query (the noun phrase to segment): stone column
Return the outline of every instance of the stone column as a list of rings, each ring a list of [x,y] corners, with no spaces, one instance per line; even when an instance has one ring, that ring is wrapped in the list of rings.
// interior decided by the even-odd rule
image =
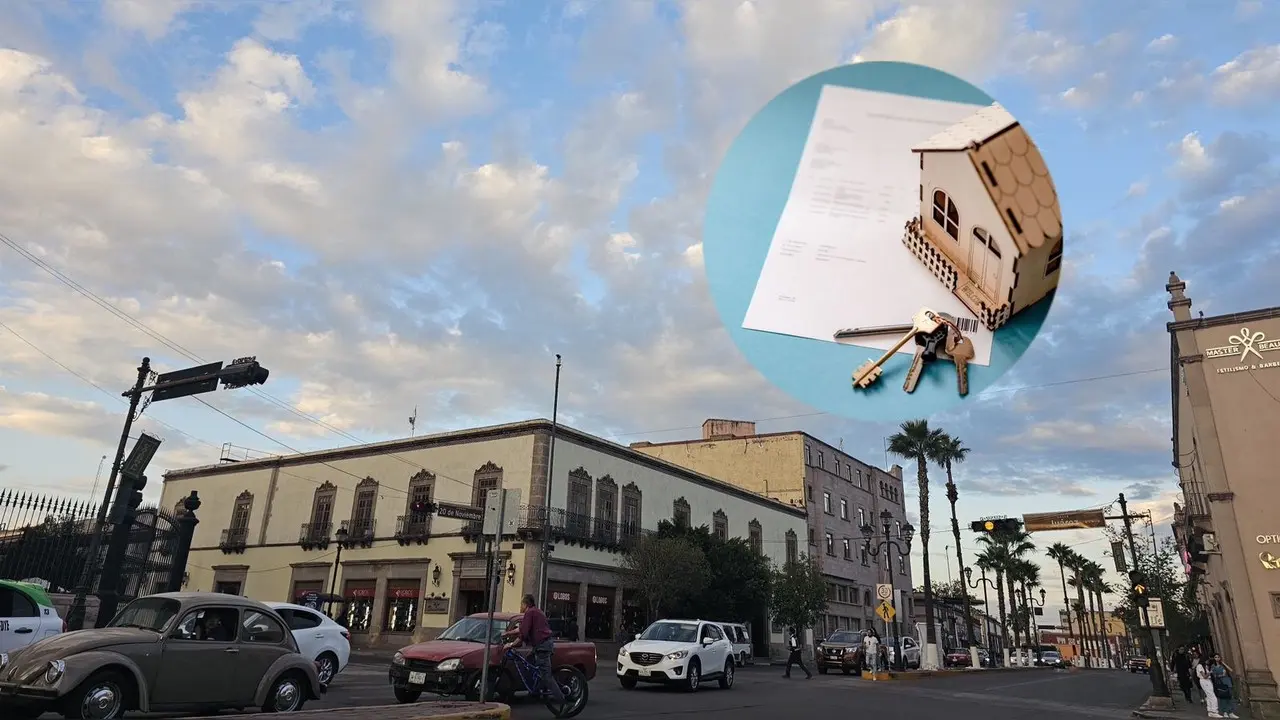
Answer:
[[[589,607],[588,586],[587,582],[580,582],[578,596],[578,631],[580,640],[585,641],[586,637],[585,629],[587,617],[587,611]]]

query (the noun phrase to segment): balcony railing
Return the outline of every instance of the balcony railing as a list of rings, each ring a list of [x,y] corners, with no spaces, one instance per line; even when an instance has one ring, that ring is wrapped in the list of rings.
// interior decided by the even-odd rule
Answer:
[[[375,522],[371,517],[341,522],[340,529],[347,533],[343,544],[344,548],[362,547],[367,548],[372,546],[375,538]]]
[[[247,546],[248,528],[236,527],[226,529],[222,530],[219,546],[220,550],[225,554],[236,553],[243,553]]]
[[[332,523],[302,523],[300,530],[299,543],[304,550],[321,549],[326,549],[332,540]]]
[[[549,532],[551,541],[624,552],[642,537],[652,533],[631,523],[621,523],[605,518],[592,518],[589,514],[569,512],[565,509],[522,505],[518,529],[520,536],[529,537],[541,536],[544,531]]]
[[[400,545],[419,544],[424,544],[428,541],[430,534],[431,516],[427,514],[420,515],[403,515],[397,517],[395,534],[397,541]]]

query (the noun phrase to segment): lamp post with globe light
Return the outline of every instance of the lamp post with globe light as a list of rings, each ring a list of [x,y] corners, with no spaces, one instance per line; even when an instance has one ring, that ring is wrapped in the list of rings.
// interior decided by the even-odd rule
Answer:
[[[901,544],[893,538],[890,530],[894,517],[887,509],[879,514],[881,522],[883,539],[876,540],[876,528],[869,524],[863,525],[860,529],[864,537],[864,551],[869,555],[875,557],[883,551],[888,555],[887,550],[891,547],[901,556],[909,555],[915,528],[909,523],[904,523],[899,530],[898,539],[902,540]],[[905,669],[905,658],[902,649],[899,628],[900,621],[896,620],[893,624],[894,648],[894,664],[899,671]],[[886,568],[892,581],[892,561],[886,557]]]
[[[989,610],[988,588],[993,590],[997,589],[996,584],[986,576],[986,569],[982,567],[980,579],[975,583],[972,579],[972,568],[966,566],[963,571],[967,585],[974,590],[981,586],[983,590],[984,617],[983,628],[984,641],[989,639],[985,621],[989,618]],[[1002,633],[1001,642],[1004,643],[1004,618],[1001,617],[1001,629]],[[988,657],[988,662],[992,663],[995,657],[989,648]]]

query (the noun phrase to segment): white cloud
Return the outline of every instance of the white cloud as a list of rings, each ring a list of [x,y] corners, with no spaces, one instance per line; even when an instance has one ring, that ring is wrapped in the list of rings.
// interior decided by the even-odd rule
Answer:
[[[1176,47],[1178,43],[1178,38],[1171,34],[1166,33],[1152,40],[1147,44],[1146,49],[1150,52],[1165,52]]]
[[[1261,104],[1267,105],[1280,101],[1280,44],[1251,49],[1215,69],[1211,75],[1214,97],[1220,102],[1230,105]]]
[[[104,0],[103,11],[105,16],[118,27],[140,32],[149,40],[156,40],[164,36],[170,29],[177,18],[196,4],[196,0]]]
[[[1176,160],[1176,167],[1179,172],[1191,175],[1206,171],[1211,167],[1212,163],[1197,131],[1186,134],[1173,148]]]

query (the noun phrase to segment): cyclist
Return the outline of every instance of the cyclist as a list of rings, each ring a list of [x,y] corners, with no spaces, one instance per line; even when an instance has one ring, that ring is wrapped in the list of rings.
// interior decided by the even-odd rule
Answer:
[[[551,701],[561,707],[566,703],[559,683],[555,681],[552,672],[552,666],[554,647],[553,633],[545,614],[537,607],[533,595],[525,594],[521,602],[522,615],[518,628],[504,633],[504,637],[515,638],[504,646],[504,651],[513,649],[523,644],[532,649],[533,664],[537,668],[541,687],[550,695]]]

